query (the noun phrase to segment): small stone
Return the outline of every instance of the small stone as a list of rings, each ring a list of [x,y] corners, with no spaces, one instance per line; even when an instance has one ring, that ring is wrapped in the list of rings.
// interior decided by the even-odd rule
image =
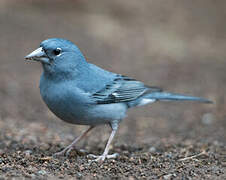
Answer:
[[[134,180],[134,177],[130,176],[129,175],[128,180]]]
[[[224,167],[226,167],[226,162],[221,162],[221,165]]]
[[[128,156],[130,155],[130,152],[126,150],[124,152],[123,150],[123,155]]]
[[[80,156],[84,156],[89,152],[87,150],[83,149],[79,149],[78,151],[77,149],[77,154]]]
[[[82,171],[85,169],[84,166],[79,166],[79,170]]]
[[[148,151],[152,153],[156,152],[156,148],[152,146],[153,147],[150,147]]]
[[[38,174],[42,175],[46,175],[48,173],[44,170],[40,170],[39,172],[38,170]]]
[[[47,161],[53,160],[52,159],[52,157],[51,156],[48,156],[40,158],[40,160]]]
[[[77,175],[80,179],[82,176],[82,174],[78,172]]]
[[[35,178],[36,176],[36,175],[32,173],[31,175],[30,173],[31,178]]]
[[[213,123],[214,119],[214,115],[211,113],[207,113],[203,115],[201,122],[206,125],[209,125]]]
[[[26,150],[25,152],[24,150],[25,157],[30,157],[31,153],[32,155],[32,150]]]
[[[164,175],[163,178],[164,180],[168,180],[172,178],[172,177],[176,177],[176,174],[167,174],[169,175]]]

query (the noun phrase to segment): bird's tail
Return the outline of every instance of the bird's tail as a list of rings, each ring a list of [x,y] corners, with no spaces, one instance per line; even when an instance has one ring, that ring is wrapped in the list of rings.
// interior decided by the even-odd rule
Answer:
[[[166,92],[152,92],[154,93],[147,94],[145,97],[145,98],[158,100],[163,101],[198,101],[204,103],[213,103],[213,102],[207,99],[199,97],[189,96],[181,94],[170,93]]]

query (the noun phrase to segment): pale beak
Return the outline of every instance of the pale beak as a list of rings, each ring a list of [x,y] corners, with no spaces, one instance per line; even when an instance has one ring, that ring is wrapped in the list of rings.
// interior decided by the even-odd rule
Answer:
[[[26,56],[25,57],[26,60],[30,60],[39,61],[43,63],[50,64],[50,61],[48,57],[42,47],[41,47],[37,49],[32,52]]]

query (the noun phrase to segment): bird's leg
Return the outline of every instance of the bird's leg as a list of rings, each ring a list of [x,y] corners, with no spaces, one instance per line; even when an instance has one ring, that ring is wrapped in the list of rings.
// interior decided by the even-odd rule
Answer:
[[[113,155],[108,155],[110,145],[114,137],[117,130],[117,128],[116,128],[112,129],[112,130],[111,134],[109,138],[103,154],[99,156],[98,156],[91,154],[88,156],[91,157],[96,158],[95,161],[102,162],[106,159],[104,158],[116,158],[118,155],[118,153],[112,154]]]
[[[74,148],[75,144],[81,140],[81,139],[87,135],[89,131],[91,131],[94,127],[95,126],[90,126],[87,130],[82,133],[79,137],[75,138],[73,142],[64,149],[63,150],[59,152],[54,154],[54,156],[58,156],[63,155],[66,153],[67,154]]]

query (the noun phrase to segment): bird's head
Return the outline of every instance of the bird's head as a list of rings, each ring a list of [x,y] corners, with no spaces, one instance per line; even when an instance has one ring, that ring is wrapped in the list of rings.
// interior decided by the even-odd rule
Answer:
[[[53,39],[48,39],[41,42],[40,47],[32,52],[26,56],[25,57],[26,60],[32,60],[37,61],[42,63],[43,67],[45,73],[55,75],[59,73],[60,74],[70,73],[70,71],[74,71],[75,70],[77,65],[85,63],[85,59],[78,47],[71,42],[67,40],[58,38],[51,38]]]

